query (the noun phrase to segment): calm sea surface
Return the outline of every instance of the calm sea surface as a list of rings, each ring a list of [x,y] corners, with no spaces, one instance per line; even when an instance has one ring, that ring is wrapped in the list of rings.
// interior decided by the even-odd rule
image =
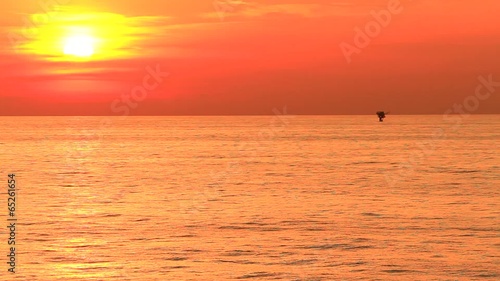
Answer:
[[[7,187],[7,173],[17,173],[17,259],[15,276],[7,272],[8,236],[4,225],[1,229],[1,279],[9,280],[329,280],[500,280],[500,115],[473,116],[444,120],[442,116],[390,116],[381,124],[375,116],[348,116],[176,117],[129,117],[124,119],[99,117],[0,117],[0,173]],[[1,222],[7,226],[7,195],[2,191]]]

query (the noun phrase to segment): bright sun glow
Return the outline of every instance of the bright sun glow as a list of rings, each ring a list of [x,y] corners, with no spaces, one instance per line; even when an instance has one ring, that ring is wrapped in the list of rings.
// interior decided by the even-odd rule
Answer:
[[[92,37],[85,35],[74,35],[65,39],[64,46],[64,54],[84,58],[89,57],[93,55],[95,50],[95,41]]]
[[[33,56],[37,59],[51,61],[83,62],[122,59],[138,56],[144,56],[145,52],[144,44],[149,44],[146,40],[145,35],[155,33],[154,29],[151,27],[153,20],[146,17],[129,17],[118,14],[99,12],[83,12],[76,8],[67,7],[59,12],[49,16],[51,20],[47,22],[40,22],[36,21],[47,17],[45,14],[35,14],[30,17],[34,24],[32,28],[20,28],[13,31],[20,43],[16,45],[18,52]]]

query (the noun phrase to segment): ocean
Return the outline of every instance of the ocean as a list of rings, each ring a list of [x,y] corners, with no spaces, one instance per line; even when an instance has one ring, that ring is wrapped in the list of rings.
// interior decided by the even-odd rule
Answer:
[[[202,117],[0,117],[0,172],[7,190],[8,175],[15,173],[15,255],[15,273],[9,272],[8,228],[2,226],[0,248],[2,280],[218,280],[500,280],[500,115],[442,116],[414,116],[390,115],[381,124],[376,116],[274,116]],[[6,192],[2,192],[4,204],[0,216],[6,227],[10,223]]]

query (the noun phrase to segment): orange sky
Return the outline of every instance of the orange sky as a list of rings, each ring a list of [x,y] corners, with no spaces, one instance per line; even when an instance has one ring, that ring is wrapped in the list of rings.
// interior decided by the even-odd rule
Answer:
[[[286,107],[291,114],[372,114],[378,110],[388,110],[400,114],[441,114],[475,94],[481,76],[500,82],[500,21],[498,17],[500,0],[401,0],[387,25],[380,28],[363,48],[346,59],[340,43],[355,45],[356,28],[363,28],[374,19],[370,11],[385,11],[398,0],[218,0],[219,5],[214,5],[215,0],[103,0],[1,0],[0,5],[0,115],[124,115],[273,114],[273,109]],[[95,42],[93,56],[83,58],[63,54],[69,39],[82,32],[90,34]],[[479,103],[472,113],[500,113],[500,86],[495,86],[491,95]],[[149,73],[156,68],[169,74],[154,79]],[[144,89],[144,79],[149,86]],[[60,3],[57,7],[49,3]]]

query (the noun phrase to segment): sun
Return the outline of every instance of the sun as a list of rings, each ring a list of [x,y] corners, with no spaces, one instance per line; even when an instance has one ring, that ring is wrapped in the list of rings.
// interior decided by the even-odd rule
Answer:
[[[149,17],[129,17],[119,14],[103,12],[83,13],[75,7],[68,7],[55,14],[36,14],[30,15],[32,26],[23,28],[13,28],[10,39],[17,42],[15,48],[18,52],[33,56],[38,60],[42,60],[58,62],[93,62],[144,56],[146,50],[140,44],[146,41],[144,35],[154,33]],[[40,20],[50,17],[50,21],[39,22]],[[2,46],[0,46],[0,58],[2,54]]]
[[[65,55],[73,56],[82,58],[86,58],[90,57],[94,54],[95,50],[95,38],[87,35],[73,35],[65,38],[63,46],[65,47],[63,51]]]

